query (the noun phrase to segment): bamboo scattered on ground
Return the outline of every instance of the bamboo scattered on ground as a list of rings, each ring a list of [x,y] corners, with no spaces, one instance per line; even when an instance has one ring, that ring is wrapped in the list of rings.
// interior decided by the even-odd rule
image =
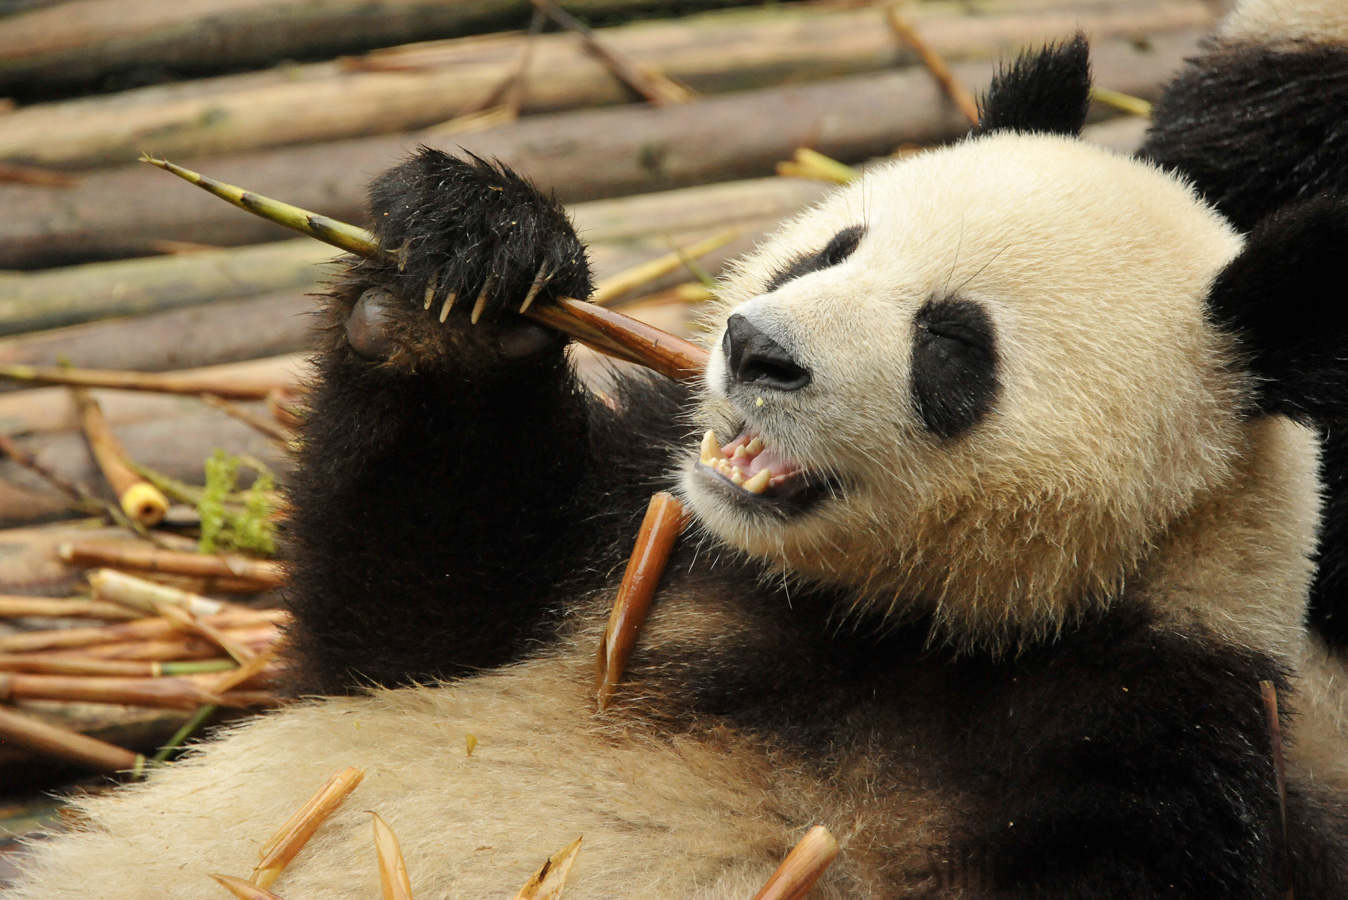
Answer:
[[[273,383],[243,383],[193,375],[189,373],[150,373],[79,369],[75,368],[17,365],[0,365],[0,378],[36,384],[110,388],[165,393],[201,395],[207,393],[232,399],[264,399],[269,391],[280,385]]]
[[[22,653],[53,650],[68,651],[75,649],[87,651],[100,644],[112,644],[124,642],[150,642],[178,637],[183,631],[179,625],[161,616],[106,626],[64,628],[21,632],[0,636],[0,653]],[[287,614],[280,610],[243,610],[225,612],[205,618],[213,626],[230,630],[259,626],[274,628],[276,624],[287,621]]]
[[[253,884],[268,889],[326,819],[334,813],[363,779],[363,770],[348,768],[334,774],[325,785],[264,844],[260,851],[260,860],[249,879]]]
[[[79,598],[71,599],[5,595],[0,595],[0,618],[22,617],[70,618],[119,619],[139,618],[144,614],[117,603]]]
[[[926,42],[912,23],[901,13],[897,3],[886,6],[886,17],[891,29],[917,53],[925,66],[941,87],[947,96],[964,115],[972,126],[979,125],[979,112],[977,103],[971,91],[956,77],[940,54]]]
[[[278,563],[230,554],[203,554],[159,549],[141,544],[82,541],[69,541],[61,544],[56,552],[62,560],[75,565],[100,566],[203,577],[231,577],[255,582],[260,590],[277,587],[284,582],[284,571]]]
[[[521,34],[505,34],[467,40],[425,42],[331,62],[283,66],[268,71],[145,88],[23,108],[7,115],[0,136],[0,158],[48,166],[87,167],[128,163],[146,149],[171,158],[213,156],[426,128],[499,102],[501,87],[513,81],[527,41]],[[915,55],[885,32],[878,9],[833,9],[800,5],[704,14],[668,21],[645,21],[597,31],[612,50],[654,67],[704,94],[751,90],[790,80],[797,83],[920,64]],[[988,59],[1081,29],[1097,40],[1211,26],[1212,11],[1198,0],[1131,0],[1123,3],[1058,0],[1049,3],[936,1],[917,4],[906,15],[933,50],[951,61]],[[528,42],[532,70],[548,74],[532,81],[519,110],[530,115],[631,101],[631,94],[569,34],[552,34]]]
[[[929,143],[961,135],[969,126],[924,70],[910,69],[852,77],[826,83],[781,87],[699,99],[696,103],[661,108],[625,107],[529,117],[491,131],[428,142],[452,151],[460,147],[523,171],[566,202],[772,174],[774,164],[804,145],[847,163],[887,154],[902,142]],[[0,267],[27,267],[146,252],[148,240],[166,238],[224,245],[277,239],[275,226],[238,222],[221,204],[175,196],[150,174],[119,169],[89,176],[78,187],[62,192],[61,203],[28,189],[0,187],[0,203],[8,212],[0,227]],[[211,175],[347,221],[361,221],[367,212],[363,178],[352,174],[382,171],[404,158],[418,138],[378,137],[211,160]],[[1106,40],[1093,45],[1092,66],[1098,82],[1136,96],[1155,96],[1166,79],[1196,51],[1199,31],[1154,34],[1143,49],[1131,40]],[[955,64],[951,70],[965,84],[987,85],[993,66],[985,62]],[[209,251],[180,257],[160,257],[154,262],[189,264],[213,253]],[[0,279],[0,298],[4,295],[10,276]],[[0,303],[0,321],[10,311]]]
[[[25,672],[34,674],[140,678],[157,678],[179,675],[218,672],[237,669],[237,663],[228,659],[194,660],[164,662],[131,660],[109,660],[68,656],[29,654],[0,654],[0,672]],[[216,688],[215,693],[223,693],[230,688]]]
[[[155,487],[136,473],[127,463],[126,452],[109,427],[99,404],[84,389],[75,387],[71,392],[79,412],[83,431],[97,464],[116,495],[123,511],[134,520],[147,527],[156,525],[163,519],[169,505],[168,499]]]
[[[190,681],[172,677],[150,678],[131,678],[111,676],[77,676],[0,672],[0,701],[29,700],[49,700],[194,710],[203,704],[233,705],[236,701],[209,693]]]
[[[275,421],[259,416],[228,400],[210,393],[202,393],[198,398],[205,404],[221,411],[254,429],[283,448],[288,448],[294,436]]]
[[[739,235],[739,231],[731,230],[715,235],[693,245],[678,249],[648,262],[616,274],[600,281],[589,298],[589,302],[602,306],[609,305],[615,300],[663,276],[686,266],[689,259],[695,260],[735,240]]]
[[[96,599],[109,601],[107,605],[134,611],[139,615],[158,616],[163,606],[173,606],[195,615],[217,615],[228,610],[241,613],[247,607],[239,607],[191,592],[153,582],[126,573],[104,568],[88,573],[87,578]]]

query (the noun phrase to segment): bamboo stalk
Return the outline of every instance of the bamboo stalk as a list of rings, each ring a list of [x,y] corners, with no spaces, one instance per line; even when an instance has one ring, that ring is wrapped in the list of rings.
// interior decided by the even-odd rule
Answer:
[[[278,563],[231,554],[205,554],[168,550],[138,544],[85,541],[69,541],[59,545],[57,552],[62,561],[76,565],[101,566],[200,577],[232,577],[256,583],[260,589],[277,587],[284,582],[284,571]]]
[[[836,841],[828,830],[822,826],[813,826],[792,849],[779,867],[752,900],[803,900],[815,883],[835,858],[839,849]]]
[[[294,436],[275,422],[254,414],[234,403],[209,393],[200,394],[201,401],[209,406],[215,408],[248,425],[283,448],[289,447]]]
[[[186,661],[213,660],[219,656],[220,649],[212,643],[196,638],[165,639],[116,641],[69,648],[54,648],[50,651],[37,651],[34,655],[52,659],[80,658],[101,660],[158,662],[166,666]],[[276,625],[259,625],[225,629],[227,634],[244,646],[260,650],[275,643],[281,635]]]
[[[236,383],[194,376],[189,373],[152,373],[94,370],[58,367],[19,365],[0,365],[0,378],[39,384],[105,388],[179,394],[212,394],[233,399],[264,399],[277,384]]]
[[[941,56],[931,48],[907,19],[900,13],[897,5],[888,5],[886,9],[886,17],[893,32],[912,47],[945,93],[973,126],[979,125],[979,113],[977,103],[972,93],[954,74]]]
[[[138,771],[145,765],[145,758],[141,755],[88,736],[33,719],[0,707],[0,736],[6,741],[42,753],[76,762],[101,772]]]
[[[0,671],[38,674],[136,678],[157,678],[169,676],[232,670],[238,668],[235,662],[227,659],[209,660],[201,662],[168,662],[125,660],[109,660],[74,657],[61,658],[55,655],[20,654],[0,654]]]
[[[221,649],[241,666],[250,662],[256,657],[252,651],[230,637],[226,633],[180,607],[161,603],[159,610],[160,614],[180,627],[183,631],[198,635]]]
[[[0,672],[0,700],[42,700],[127,705],[192,710],[204,704],[231,704],[235,702],[210,693],[191,681],[172,677],[150,678],[131,678],[112,676],[96,677]]]
[[[83,388],[72,388],[72,395],[79,411],[82,427],[96,462],[114,491],[124,512],[134,520],[147,527],[156,525],[163,519],[169,504],[163,493],[133,471],[126,461],[126,452],[108,425],[99,404]]]
[[[178,625],[164,618],[147,618],[109,626],[67,628],[24,632],[0,636],[0,653],[18,653],[60,649],[87,648],[93,645],[160,640],[176,637],[182,632]],[[266,625],[271,626],[287,620],[288,615],[282,610],[248,610],[226,612],[206,618],[214,626],[230,629]]]
[[[1286,781],[1281,722],[1279,711],[1276,686],[1270,680],[1261,680],[1260,685],[1261,695],[1270,732],[1270,746],[1275,772],[1275,779],[1279,801],[1282,845],[1281,853],[1286,900],[1294,900],[1292,857],[1287,830]]]
[[[692,380],[701,376],[707,357],[706,351],[678,337],[592,304],[562,297],[554,304],[540,303],[527,308],[524,315],[563,332],[596,350],[623,360],[638,362],[677,380]],[[369,259],[395,260],[395,255],[380,247],[374,235],[362,229],[206,177],[173,164],[146,157],[145,161],[165,169],[256,215]]]
[[[97,515],[103,511],[103,505],[82,486],[68,480],[43,463],[33,454],[21,447],[7,435],[0,435],[0,453],[37,475],[65,496],[71,508],[89,514]]]
[[[259,887],[268,888],[272,885],[288,863],[295,857],[322,823],[335,812],[363,778],[364,772],[355,768],[347,768],[333,775],[321,789],[264,844],[260,852],[260,861],[253,871],[250,881]]]
[[[138,618],[142,614],[117,603],[103,602],[99,600],[52,598],[6,595],[0,595],[0,617],[31,617],[118,619]]]
[[[735,240],[739,235],[738,230],[727,230],[685,248],[678,249],[655,259],[611,276],[599,282],[589,298],[590,303],[603,306],[639,287],[687,265],[687,259],[697,259]]]
[[[217,615],[231,608],[237,613],[245,609],[187,591],[153,582],[111,569],[100,569],[90,573],[87,577],[95,598],[109,601],[109,605],[116,605],[140,615],[160,616],[162,607],[169,606],[176,607],[195,615]]]
[[[608,707],[635,645],[661,577],[677,540],[687,522],[687,512],[677,498],[666,492],[658,492],[651,499],[598,649],[596,680],[598,707],[601,711]]]

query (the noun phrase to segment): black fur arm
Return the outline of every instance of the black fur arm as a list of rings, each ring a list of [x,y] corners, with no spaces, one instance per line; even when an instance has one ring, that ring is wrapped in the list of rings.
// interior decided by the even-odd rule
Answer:
[[[530,295],[588,296],[591,286],[585,252],[561,207],[512,173],[476,159],[463,160],[428,149],[375,181],[370,194],[382,246],[400,252],[400,263],[355,262],[325,308],[328,334],[303,434],[303,445],[290,493],[292,644],[298,663],[295,689],[334,693],[370,681],[395,685],[509,662],[541,632],[546,587],[556,575],[564,536],[578,515],[576,501],[587,466],[588,402],[563,355],[565,342],[513,314]]]

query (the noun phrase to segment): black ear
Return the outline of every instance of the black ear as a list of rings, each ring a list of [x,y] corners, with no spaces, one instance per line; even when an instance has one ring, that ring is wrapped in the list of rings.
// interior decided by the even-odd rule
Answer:
[[[1344,263],[1348,255],[1348,199],[1325,196],[1292,204],[1261,220],[1249,235],[1244,249],[1215,280],[1209,299],[1210,312],[1220,325],[1238,337],[1250,369],[1260,380],[1258,403],[1260,411],[1287,415],[1299,420],[1324,422],[1348,416],[1348,280],[1344,277]]]
[[[999,68],[981,105],[979,131],[985,133],[1002,130],[1078,136],[1084,124],[1090,97],[1089,45],[1084,35],[1079,31],[1073,39],[1057,45],[1048,45],[1036,53],[1024,53],[1009,67]]]

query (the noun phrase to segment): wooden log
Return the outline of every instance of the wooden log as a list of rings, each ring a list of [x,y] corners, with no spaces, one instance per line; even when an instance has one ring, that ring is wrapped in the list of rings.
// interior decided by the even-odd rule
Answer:
[[[903,142],[929,143],[955,137],[967,131],[967,124],[925,70],[908,69],[801,86],[782,87],[702,99],[690,104],[660,108],[624,107],[529,117],[495,130],[430,141],[451,150],[458,146],[487,157],[495,157],[527,174],[568,202],[766,175],[800,146],[809,146],[846,163],[887,154]],[[144,253],[155,240],[169,239],[221,245],[276,239],[285,232],[271,222],[246,220],[215,198],[168,183],[151,167],[141,166],[85,177],[79,186],[59,192],[24,186],[0,186],[0,267],[17,268]],[[364,179],[405,157],[423,139],[410,135],[353,140],[225,158],[194,166],[221,180],[359,225],[365,218]],[[1152,97],[1196,48],[1199,32],[1187,30],[1155,35],[1144,44],[1130,40],[1103,41],[1093,48],[1093,68],[1098,82],[1138,96]],[[953,65],[955,76],[971,86],[986,86],[993,68],[987,62]]]
[[[315,307],[315,300],[299,288],[250,298],[216,302],[180,309],[72,326],[0,340],[0,364],[58,365],[65,359],[83,368],[149,371],[153,372],[211,366],[298,352],[311,346],[313,322],[307,314]],[[0,432],[12,433],[3,415],[0,411]],[[17,389],[13,384],[0,384],[0,392]],[[110,420],[116,415],[108,408]]]
[[[377,51],[364,58],[287,67],[276,71],[160,86],[19,109],[8,115],[0,132],[0,160],[50,167],[83,168],[129,162],[146,149],[171,160],[422,129],[449,120],[508,76],[519,61],[525,37],[512,34],[420,44]],[[673,21],[645,22],[598,31],[606,46],[681,81],[703,94],[758,88],[788,81],[797,83],[917,64],[917,55],[882,28],[880,10],[794,6],[712,13]],[[1211,26],[1212,11],[1198,0],[1133,0],[1111,3],[1069,3],[1030,9],[1002,0],[969,4],[940,0],[915,7],[907,18],[932,49],[950,62],[989,58],[1082,29],[1096,39]],[[635,96],[569,33],[536,36],[530,70],[547,76],[531,79],[522,97],[522,113],[537,113],[630,102]]]
[[[91,80],[132,69],[159,68],[182,74],[194,74],[272,64],[276,59],[319,58],[400,43],[493,30],[527,21],[530,5],[524,0],[384,0],[376,5],[362,0],[131,0],[78,0],[78,5],[64,3],[0,19],[0,90],[18,98],[39,90],[74,87]],[[574,12],[589,15],[630,12],[661,6],[664,0],[571,0],[565,5]],[[712,0],[701,0],[704,6],[718,5]]]

